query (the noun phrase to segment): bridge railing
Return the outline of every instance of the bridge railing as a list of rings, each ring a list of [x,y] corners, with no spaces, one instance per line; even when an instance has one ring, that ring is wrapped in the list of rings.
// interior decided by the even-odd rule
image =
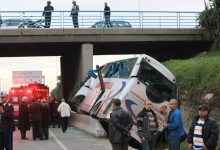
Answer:
[[[164,11],[111,11],[111,21],[125,21],[129,22],[132,26],[132,28],[198,28],[199,24],[198,17],[200,12],[186,12]],[[36,21],[41,19],[44,20],[44,18],[42,15],[43,11],[0,11],[2,22],[3,20],[2,28],[17,28],[17,22],[19,22],[27,20]],[[97,22],[104,21],[104,11],[80,11],[78,16],[79,28],[89,28]],[[71,11],[54,11],[52,13],[51,28],[73,28],[72,18],[70,15]]]

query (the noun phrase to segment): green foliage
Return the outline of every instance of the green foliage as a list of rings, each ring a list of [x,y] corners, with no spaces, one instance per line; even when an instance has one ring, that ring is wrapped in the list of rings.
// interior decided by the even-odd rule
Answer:
[[[57,79],[58,80],[57,85],[51,92],[51,96],[56,98],[59,99],[63,98],[63,92],[61,80],[61,76],[58,76]]]
[[[209,8],[205,7],[207,8],[202,12],[200,14],[198,20],[199,18],[199,23],[201,26],[202,27],[209,30],[216,29],[217,27],[217,22],[216,18],[217,14],[217,11],[215,7],[211,7]]]
[[[205,2],[205,9],[204,11],[200,13],[199,18],[198,18],[200,26],[205,29],[206,29],[207,36],[210,38],[213,38],[214,36],[215,43],[214,48],[219,48],[220,46],[220,4],[219,0],[212,0],[208,1],[210,2],[208,6]]]
[[[181,91],[187,91],[196,92],[211,91],[215,92],[220,91],[220,52],[216,51],[214,51],[205,55],[193,58],[186,60],[172,60],[164,62],[164,64],[167,68],[171,70],[171,71],[175,76],[177,80],[177,85]]]

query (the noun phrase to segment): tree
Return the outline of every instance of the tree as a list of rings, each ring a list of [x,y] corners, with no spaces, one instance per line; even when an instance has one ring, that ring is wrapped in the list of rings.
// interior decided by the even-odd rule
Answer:
[[[58,76],[57,79],[58,81],[56,86],[51,92],[51,96],[56,98],[59,99],[63,98],[63,91],[62,87],[61,76]]]
[[[205,29],[207,34],[210,38],[214,38],[215,42],[216,43],[215,48],[220,48],[220,0],[209,0],[209,1],[208,5],[205,1],[205,10],[202,12],[200,14],[198,20],[199,18],[199,23],[201,27]]]

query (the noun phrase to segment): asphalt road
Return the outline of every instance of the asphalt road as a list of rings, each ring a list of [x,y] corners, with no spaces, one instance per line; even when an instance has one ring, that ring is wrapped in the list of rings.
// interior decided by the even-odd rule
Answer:
[[[88,150],[86,149],[93,150],[111,150],[111,146],[107,138],[97,138],[75,128],[71,127],[69,127],[66,133],[62,133],[61,128],[50,128],[49,131],[49,139],[47,140],[40,140],[38,139],[34,141],[32,139],[32,131],[28,131],[27,134],[27,138],[30,140],[21,140],[20,137],[20,132],[17,130],[14,132],[13,139],[14,150]],[[133,150],[135,149],[129,148],[129,150]]]

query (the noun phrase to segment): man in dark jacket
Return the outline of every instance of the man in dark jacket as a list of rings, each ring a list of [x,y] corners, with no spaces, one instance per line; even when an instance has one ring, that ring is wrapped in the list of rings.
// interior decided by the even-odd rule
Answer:
[[[201,104],[198,109],[198,114],[193,121],[189,130],[189,135],[187,140],[189,144],[188,147],[189,150],[215,150],[215,149],[217,145],[219,130],[218,132],[218,127],[216,121],[210,118],[209,117],[209,106],[206,104]]]
[[[56,99],[55,99],[53,107],[53,120],[54,118],[52,125],[53,123],[53,128],[55,128],[57,123],[58,127],[59,129],[61,125],[61,118],[60,114],[57,110],[60,104],[60,100]]]
[[[156,144],[156,136],[158,132],[158,121],[156,115],[152,109],[152,102],[149,100],[148,99],[145,103],[145,107],[144,108],[137,116],[137,126],[138,134],[141,140],[142,144],[142,149],[145,150],[155,150]]]
[[[42,101],[42,118],[41,123],[42,131],[44,139],[48,140],[49,136],[49,132],[50,118],[50,109],[49,105],[45,99]]]
[[[27,97],[23,97],[19,107],[19,114],[18,127],[19,131],[20,129],[21,139],[27,139],[26,136],[26,131],[29,130],[30,130],[30,124],[29,109],[27,103]]]
[[[104,15],[105,19],[105,23],[108,28],[112,27],[111,26],[110,20],[110,16],[111,12],[110,13],[110,8],[105,1]]]
[[[132,117],[130,113],[124,110],[120,107],[121,103],[122,102],[118,99],[113,99],[113,109],[111,115],[110,113],[109,128],[109,138],[110,142],[112,145],[113,150],[128,150],[128,146],[129,136],[131,135],[130,131],[133,125],[133,121]]]
[[[41,128],[42,111],[42,107],[41,103],[36,100],[37,99],[32,98],[32,105],[30,107],[30,114],[32,122],[32,127],[33,131],[32,129],[33,140],[36,140],[37,136],[40,140],[43,140]]]
[[[0,105],[0,149],[3,150],[6,148],[6,150],[13,150],[13,131],[15,130],[14,121],[13,115],[14,111],[13,105],[9,103],[9,101],[7,97],[2,97],[2,103]]]
[[[45,28],[50,28],[51,20],[51,15],[53,10],[54,12],[54,9],[51,5],[51,1],[47,1],[47,6],[44,7],[44,11],[42,15],[43,16],[45,16]]]

